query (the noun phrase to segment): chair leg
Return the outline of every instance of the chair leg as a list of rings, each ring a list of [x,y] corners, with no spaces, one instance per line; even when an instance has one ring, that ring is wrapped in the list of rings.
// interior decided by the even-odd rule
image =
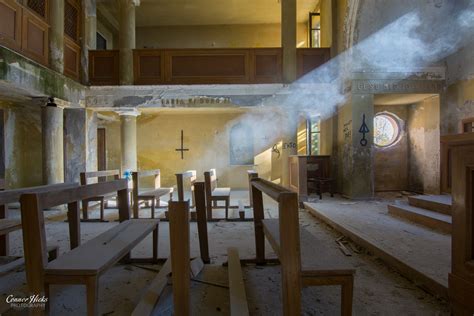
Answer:
[[[151,218],[154,219],[155,217],[155,199],[152,199],[151,202]]]
[[[87,278],[86,284],[87,300],[87,315],[90,316],[94,316],[98,315],[98,296],[99,292],[98,285],[98,276],[95,276]]]
[[[351,316],[352,314],[353,292],[353,276],[349,276],[351,277],[348,277],[347,281],[342,284],[341,301],[341,315],[344,316]]]
[[[159,226],[158,223],[153,231],[153,262],[157,262],[158,256],[158,238]]]
[[[214,200],[213,202],[213,206],[215,209],[218,205],[217,200]]]

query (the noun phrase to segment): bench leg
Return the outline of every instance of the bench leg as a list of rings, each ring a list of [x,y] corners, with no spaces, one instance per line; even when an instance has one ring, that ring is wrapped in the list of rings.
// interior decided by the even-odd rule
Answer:
[[[51,300],[50,293],[50,284],[45,282],[44,285],[44,294],[47,300],[45,304],[45,314],[48,315],[49,315],[50,311],[50,304]]]
[[[103,199],[100,202],[100,221],[104,222],[105,221],[104,218],[104,213],[105,203]]]
[[[83,220],[88,220],[88,208],[89,202],[87,201],[82,201],[82,206]]]
[[[94,316],[98,315],[98,283],[98,279],[97,275],[92,277],[88,277],[86,281],[87,303],[87,315],[90,316]]]
[[[153,199],[151,201],[151,218],[154,219],[155,217],[155,201],[157,200]]]
[[[344,316],[351,316],[352,314],[353,291],[353,276],[351,276],[342,284],[341,301],[341,315]]]
[[[225,201],[225,218],[227,221],[228,217],[228,211],[230,202],[230,198],[227,198]]]

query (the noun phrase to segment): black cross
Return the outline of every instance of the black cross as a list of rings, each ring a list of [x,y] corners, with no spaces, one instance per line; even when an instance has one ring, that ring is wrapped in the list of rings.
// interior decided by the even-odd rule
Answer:
[[[174,150],[182,152],[181,153],[181,159],[184,159],[184,151],[189,151],[189,149],[185,148],[184,147],[184,133],[182,129],[181,132],[181,147],[177,149]]]

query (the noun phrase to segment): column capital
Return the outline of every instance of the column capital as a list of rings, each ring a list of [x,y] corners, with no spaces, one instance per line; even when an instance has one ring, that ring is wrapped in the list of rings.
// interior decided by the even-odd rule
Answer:
[[[139,6],[140,4],[140,0],[122,0],[121,3],[127,5]]]
[[[121,109],[114,112],[121,116],[131,116],[136,117],[142,114],[141,113],[139,110],[138,110],[134,108],[130,109]]]

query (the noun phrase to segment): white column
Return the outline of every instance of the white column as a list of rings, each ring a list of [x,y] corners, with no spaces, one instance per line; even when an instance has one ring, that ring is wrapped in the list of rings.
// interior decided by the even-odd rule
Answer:
[[[43,180],[44,184],[52,184],[64,182],[64,162],[63,131],[63,109],[56,106],[46,106],[42,108],[42,150]]]
[[[136,110],[131,110],[129,111],[119,111],[118,113],[121,119],[121,162],[122,174],[127,170],[132,171],[136,171],[138,167],[137,162],[137,116],[140,115],[140,112]]]
[[[129,85],[133,84],[133,49],[135,49],[136,43],[136,35],[135,12],[135,7],[140,4],[140,0],[120,0],[119,5],[119,38],[120,60],[120,83],[123,85]]]

